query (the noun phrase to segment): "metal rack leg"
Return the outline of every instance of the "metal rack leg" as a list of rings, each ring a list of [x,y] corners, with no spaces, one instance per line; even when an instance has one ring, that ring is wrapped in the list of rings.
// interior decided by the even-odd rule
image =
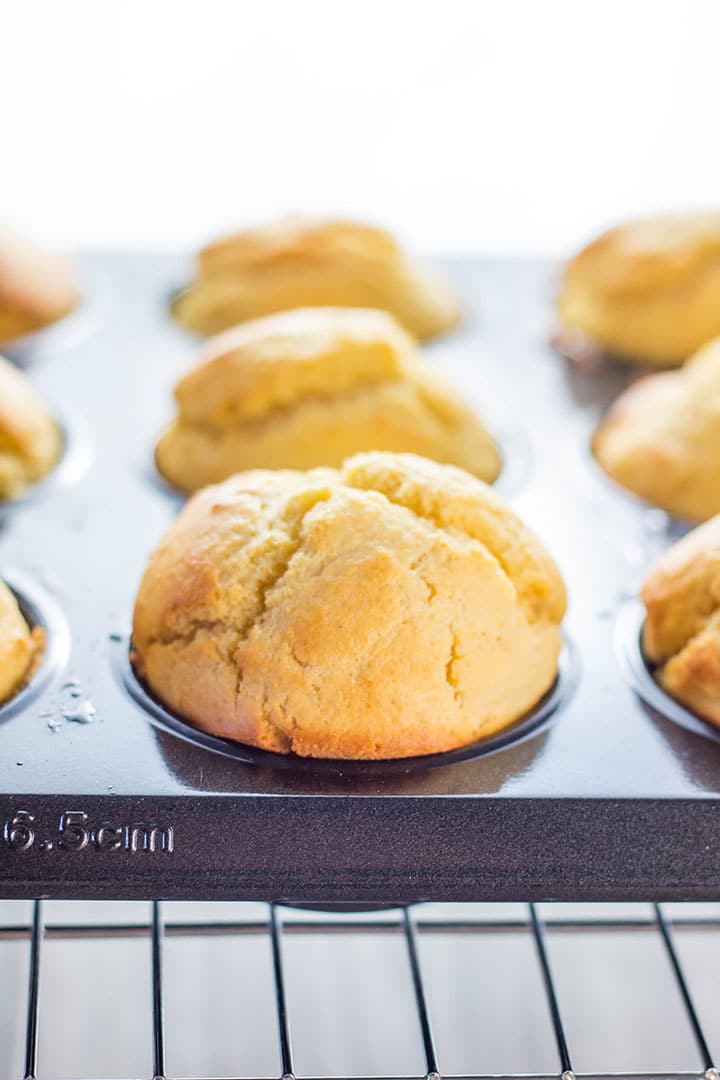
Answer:
[[[287,1009],[282,955],[281,936],[281,924],[275,904],[270,904],[270,923],[277,1019],[281,1058],[282,1080],[292,1080],[294,1073],[293,1057],[290,1030]]]
[[[674,944],[671,928],[661,908],[657,902],[654,906],[655,915],[660,933],[664,943],[686,1011],[704,1067],[706,1080],[718,1080],[718,1072],[713,1063],[709,1048]]]
[[[428,1080],[440,1080],[440,1074],[421,970],[419,960],[417,945],[417,932],[410,915],[408,908],[403,908],[404,929],[416,1003],[421,1030],[426,1064],[426,1073]]]
[[[38,1055],[40,957],[43,935],[43,914],[42,901],[36,900],[33,907],[27,1011],[24,1074],[25,1080],[36,1080]]]
[[[544,927],[537,912],[535,904],[530,903],[529,908],[531,924],[539,961],[547,1000],[550,1011],[561,1066],[562,1080],[575,1080],[575,1076],[572,1066],[567,1042],[545,942],[545,934]]]
[[[163,991],[163,945],[164,929],[159,901],[154,901],[152,907],[152,982],[153,1004],[153,1074],[154,1080],[165,1080],[166,1069],[165,1061],[164,1016]]]

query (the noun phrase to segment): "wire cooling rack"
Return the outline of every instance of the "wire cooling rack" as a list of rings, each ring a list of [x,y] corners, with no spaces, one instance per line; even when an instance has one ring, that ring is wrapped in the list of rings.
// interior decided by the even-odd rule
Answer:
[[[557,1063],[556,1072],[537,1071],[535,1078],[573,1080],[577,1077],[692,1077],[719,1080],[710,1047],[676,941],[677,933],[694,930],[720,932],[720,913],[700,914],[682,911],[683,905],[649,905],[628,913],[627,906],[620,915],[592,904],[592,914],[566,916],[552,911],[553,905],[507,905],[513,912],[507,916],[493,907],[490,916],[477,914],[477,905],[448,905],[440,916],[425,914],[433,908],[420,905],[363,916],[296,912],[273,904],[265,905],[263,917],[240,921],[214,919],[192,922],[166,917],[162,903],[152,903],[150,920],[113,923],[64,923],[47,919],[43,901],[34,901],[31,920],[0,926],[0,973],[3,944],[16,939],[29,943],[29,973],[23,1073],[26,1080],[43,1080],[38,1068],[44,950],[48,942],[63,940],[90,943],[108,939],[139,939],[147,944],[150,960],[152,1015],[147,1077],[156,1080],[168,1079],[165,1010],[166,969],[165,944],[168,939],[262,937],[269,941],[272,960],[273,1011],[278,1038],[278,1073],[283,1080],[303,1075],[297,1068],[293,1048],[293,1001],[288,992],[285,952],[291,936],[367,934],[390,935],[403,944],[424,1067],[414,1078],[461,1080],[443,1071],[443,1049],[436,1037],[419,941],[426,935],[524,935],[531,944],[538,964],[547,1024],[554,1044]],[[605,936],[619,932],[653,936],[664,954],[668,973],[673,981],[679,1007],[694,1044],[699,1069],[616,1073],[581,1071],[574,1067],[574,1049],[566,1025],[547,936],[570,932]],[[478,1070],[461,1074],[464,1080],[517,1080],[519,1073],[482,1072],[482,1053],[478,1055]],[[382,979],[382,971],[374,971],[374,979]],[[673,1017],[665,1016],[662,1023],[670,1023]],[[344,1071],[336,1080],[352,1075]]]

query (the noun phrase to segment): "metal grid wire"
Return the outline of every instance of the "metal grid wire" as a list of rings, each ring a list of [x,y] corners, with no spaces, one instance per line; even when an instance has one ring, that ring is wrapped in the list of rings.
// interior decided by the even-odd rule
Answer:
[[[172,1080],[166,1068],[165,979],[164,947],[167,938],[265,936],[271,946],[275,1020],[277,1028],[281,1080],[289,1080],[301,1074],[296,1073],[284,953],[289,935],[393,934],[403,940],[415,1011],[422,1042],[424,1072],[402,1080],[407,1080],[501,1080],[539,1080],[612,1077],[643,1078],[699,1078],[720,1080],[675,940],[676,930],[720,930],[720,915],[676,914],[677,904],[670,915],[659,903],[647,908],[648,914],[582,917],[553,916],[547,925],[537,905],[526,905],[523,917],[476,917],[474,906],[452,905],[452,915],[426,917],[424,905],[386,911],[368,919],[358,915],[291,914],[276,904],[266,904],[267,917],[248,921],[209,920],[194,922],[165,919],[161,903],[153,902],[150,922],[94,923],[45,922],[43,901],[34,901],[31,922],[0,926],[0,951],[5,940],[29,941],[29,971],[24,1061],[24,1080],[43,1080],[38,1071],[38,1049],[41,1027],[41,988],[44,944],[54,940],[142,939],[149,943],[152,990],[152,1072],[147,1080]],[[621,931],[648,932],[661,943],[703,1070],[685,1071],[617,1073],[576,1071],[573,1066],[573,1047],[568,1039],[548,942],[548,924],[552,933],[579,932],[600,935]],[[557,1059],[557,1071],[530,1074],[473,1072],[453,1075],[442,1072],[442,1048],[437,1046],[418,941],[424,934],[453,935],[490,934],[529,936],[539,964],[548,1022],[552,1031]],[[334,1080],[348,1080],[346,1074]]]

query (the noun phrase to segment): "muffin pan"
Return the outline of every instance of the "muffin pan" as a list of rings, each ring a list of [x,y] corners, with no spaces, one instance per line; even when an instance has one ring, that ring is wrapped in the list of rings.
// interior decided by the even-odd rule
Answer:
[[[107,282],[108,312],[93,334],[31,369],[38,388],[60,411],[84,416],[93,450],[91,469],[72,486],[48,486],[43,495],[6,508],[0,520],[0,572],[47,624],[48,652],[32,683],[0,715],[0,896],[281,899],[301,902],[514,899],[720,899],[720,740],[678,722],[677,707],[662,694],[646,695],[617,643],[627,631],[637,648],[639,622],[626,626],[627,605],[651,562],[683,527],[623,496],[586,465],[590,435],[603,411],[635,373],[612,365],[588,373],[569,368],[546,344],[555,268],[539,262],[476,260],[447,263],[469,313],[463,328],[426,348],[426,356],[446,373],[501,436],[511,504],[551,549],[564,573],[569,590],[568,645],[557,686],[538,714],[495,743],[436,758],[369,766],[296,761],[210,743],[153,702],[127,669],[128,630],[136,588],[149,554],[178,509],[178,499],[154,477],[150,446],[171,411],[171,386],[194,359],[198,344],[171,319],[167,295],[183,277],[183,260],[173,256],[86,257],[83,272]]]

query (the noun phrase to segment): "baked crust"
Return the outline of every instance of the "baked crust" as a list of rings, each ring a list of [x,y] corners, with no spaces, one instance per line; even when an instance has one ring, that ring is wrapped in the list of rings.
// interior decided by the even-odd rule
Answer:
[[[580,331],[608,352],[625,359],[670,366],[678,365],[720,332],[720,213],[687,213],[639,220],[610,229],[581,251],[567,265],[556,307],[563,327]]]
[[[15,598],[6,585],[0,579],[0,706],[18,691],[31,673],[40,641],[32,633],[21,613]]]
[[[642,597],[647,612],[643,635],[644,650],[649,659],[659,665],[658,678],[666,691],[701,716],[720,726],[720,515],[692,532],[671,548],[657,563],[643,586]]]
[[[0,501],[17,498],[51,471],[58,461],[62,450],[62,440],[59,429],[27,379],[6,360],[0,356]]]
[[[391,312],[406,329],[419,339],[431,338],[455,326],[461,318],[458,303],[448,283],[433,270],[406,257],[390,234],[377,228],[352,222],[291,218],[260,228],[238,232],[221,238],[200,251],[197,278],[178,298],[173,309],[178,320],[193,331],[207,336],[250,319],[295,308],[321,306],[379,308]]]
[[[79,291],[73,270],[68,261],[56,254],[39,249],[13,231],[3,228],[0,232],[0,343],[18,337],[47,325],[68,314],[79,303]]]
[[[445,751],[499,731],[531,709],[556,678],[566,591],[555,564],[535,537],[490,488],[464,471],[412,455],[358,454],[337,470],[247,472],[194,495],[153,555],[138,592],[133,625],[134,664],[139,675],[168,707],[202,730],[269,750],[325,758],[391,758]]]
[[[354,453],[372,449],[416,453],[463,467],[489,482],[497,478],[501,463],[497,446],[474,412],[422,362],[413,340],[386,311],[310,307],[245,323],[212,340],[206,347],[196,368],[179,381],[175,393],[180,414],[160,438],[156,450],[157,469],[175,486],[188,492],[251,468],[310,468],[321,465],[337,466]]]
[[[639,380],[621,395],[595,433],[592,450],[602,468],[619,483],[667,512],[692,521],[703,521],[720,512],[720,343],[719,339],[707,345],[676,372],[663,372]]]

